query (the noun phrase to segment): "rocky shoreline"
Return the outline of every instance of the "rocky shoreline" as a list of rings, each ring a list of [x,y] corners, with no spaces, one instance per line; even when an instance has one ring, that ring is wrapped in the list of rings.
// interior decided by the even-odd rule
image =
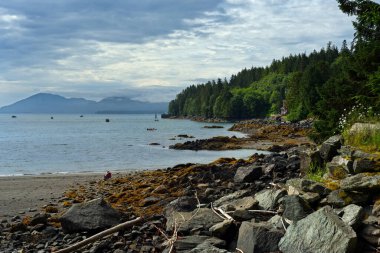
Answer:
[[[251,253],[266,252],[302,253],[307,252],[378,252],[380,237],[380,154],[369,153],[344,145],[344,140],[339,136],[333,136],[318,148],[308,145],[302,145],[266,155],[253,154],[248,160],[221,159],[209,164],[183,164],[170,168],[119,176],[106,181],[99,180],[81,184],[69,190],[55,203],[45,206],[42,212],[30,217],[14,216],[11,221],[2,221],[0,225],[0,252],[72,252],[62,250],[108,228],[127,221],[136,221],[132,227],[124,228],[95,241],[74,252],[167,252],[214,252],[218,253],[237,252]],[[317,173],[323,167],[327,171],[324,176],[314,180],[303,178],[305,174]]]
[[[289,123],[270,120],[258,119],[256,120],[248,120],[235,123],[228,131],[237,131],[245,133],[247,136],[243,138],[219,136],[208,139],[204,139],[191,141],[187,141],[183,143],[178,143],[170,146],[171,149],[184,150],[225,150],[248,149],[252,149],[276,152],[284,151],[292,147],[296,147],[301,145],[306,146],[312,146],[315,144],[309,140],[307,136],[311,130],[311,122],[307,121],[296,123]]]

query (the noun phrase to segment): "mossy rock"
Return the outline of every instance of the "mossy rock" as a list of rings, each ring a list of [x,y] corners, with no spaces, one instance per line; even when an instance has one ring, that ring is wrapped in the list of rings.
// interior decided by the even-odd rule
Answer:
[[[347,177],[348,176],[348,172],[344,167],[343,165],[338,164],[329,162],[329,163],[326,164],[326,167],[328,172],[328,176],[332,178],[333,179],[343,179]]]

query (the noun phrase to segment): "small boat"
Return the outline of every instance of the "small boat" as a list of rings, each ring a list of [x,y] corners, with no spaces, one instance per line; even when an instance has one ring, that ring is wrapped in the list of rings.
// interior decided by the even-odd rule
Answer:
[[[147,128],[147,131],[154,131],[158,129],[155,128]]]
[[[107,118],[106,120],[105,118],[105,122],[109,122],[111,121]]]
[[[81,119],[83,116],[84,115],[80,115]]]
[[[14,115],[10,116],[13,118],[17,118],[18,117]]]
[[[157,114],[155,114],[155,121],[159,121],[157,117]]]
[[[54,119],[53,115],[51,118],[52,119]]]

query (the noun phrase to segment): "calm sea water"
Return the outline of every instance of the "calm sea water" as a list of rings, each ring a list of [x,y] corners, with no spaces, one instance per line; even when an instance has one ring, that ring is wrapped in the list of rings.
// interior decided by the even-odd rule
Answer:
[[[231,124],[218,124],[202,123],[185,120],[179,120],[159,119],[158,123],[154,119],[154,115],[83,115],[68,115],[24,114],[12,119],[11,115],[0,114],[0,175],[22,175],[31,174],[54,173],[101,172],[108,170],[125,170],[163,168],[182,163],[203,163],[210,162],[220,157],[227,157],[244,158],[254,154],[255,150],[221,151],[184,151],[172,150],[167,147],[178,142],[184,142],[190,139],[181,139],[175,136],[182,134],[192,135],[198,139],[207,138],[214,136],[242,136],[240,133],[227,131]],[[223,125],[223,129],[207,129],[202,127],[206,125]],[[150,146],[152,142],[161,144],[158,146]],[[157,131],[147,131],[147,128],[155,128]],[[110,119],[109,123],[104,122],[106,118]],[[173,137],[177,140],[169,140]]]

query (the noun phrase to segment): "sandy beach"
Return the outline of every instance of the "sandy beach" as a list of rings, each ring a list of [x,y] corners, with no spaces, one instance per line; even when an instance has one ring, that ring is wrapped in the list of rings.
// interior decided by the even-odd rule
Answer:
[[[0,219],[9,219],[16,215],[24,216],[25,215],[32,215],[37,212],[40,212],[43,206],[50,203],[57,203],[65,191],[80,184],[92,181],[102,180],[104,174],[100,173],[84,173],[80,174],[54,174],[44,175],[22,176],[0,177]]]

